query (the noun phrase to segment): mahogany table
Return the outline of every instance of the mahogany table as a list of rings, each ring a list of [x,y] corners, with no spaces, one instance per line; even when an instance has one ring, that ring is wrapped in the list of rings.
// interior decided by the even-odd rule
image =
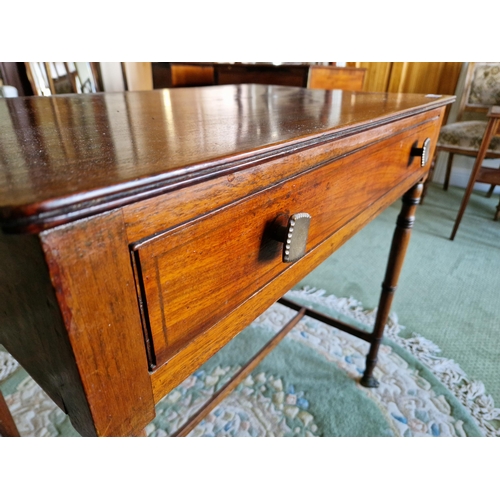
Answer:
[[[155,404],[374,217],[403,195],[403,207],[398,220],[373,333],[368,334],[347,325],[338,325],[370,343],[366,372],[360,383],[376,386],[373,369],[409,237],[422,180],[426,177],[446,105],[453,101],[452,97],[331,91],[263,85],[230,85],[155,91],[6,99],[0,100],[0,341],[70,418],[75,428],[84,436],[138,436],[155,415]],[[260,353],[261,357],[286,333],[286,329]],[[289,303],[303,314],[319,315]],[[260,359],[258,355],[245,370],[250,370]]]

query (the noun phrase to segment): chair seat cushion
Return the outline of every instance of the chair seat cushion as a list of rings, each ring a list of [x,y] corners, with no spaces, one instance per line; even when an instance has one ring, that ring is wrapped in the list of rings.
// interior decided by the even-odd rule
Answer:
[[[487,125],[487,121],[466,121],[453,123],[442,127],[438,141],[438,147],[448,147],[460,149],[473,152],[478,151]],[[489,152],[493,152],[500,153],[500,136],[494,136],[488,149]]]

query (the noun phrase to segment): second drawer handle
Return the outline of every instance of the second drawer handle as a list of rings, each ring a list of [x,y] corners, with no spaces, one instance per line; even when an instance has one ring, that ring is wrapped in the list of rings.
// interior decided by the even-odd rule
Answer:
[[[275,239],[283,243],[282,261],[286,263],[296,261],[305,255],[306,246],[311,217],[308,213],[297,213],[289,217],[287,222],[285,216],[281,216],[276,219]]]
[[[421,159],[421,167],[424,167],[427,163],[429,157],[431,142],[429,138],[425,138],[422,148],[414,147],[412,147],[411,152],[411,156],[419,156]]]

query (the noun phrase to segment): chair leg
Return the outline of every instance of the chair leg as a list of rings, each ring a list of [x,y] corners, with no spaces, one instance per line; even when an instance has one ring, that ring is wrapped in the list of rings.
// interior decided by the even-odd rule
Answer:
[[[470,179],[459,210],[450,238],[453,242],[458,229],[466,207],[470,198],[475,183],[475,179],[477,175],[477,171],[475,174],[471,174],[471,178]]]
[[[467,205],[477,178],[480,171],[487,152],[487,149],[495,132],[499,118],[491,117],[487,125],[473,168],[461,205],[450,238],[453,241],[461,221],[464,212]]]
[[[494,218],[495,221],[498,221],[500,216],[500,200],[499,203],[496,208],[496,212]]]
[[[451,173],[454,153],[449,153],[446,171],[444,183],[443,188],[445,191],[448,190]]]
[[[486,195],[487,198],[491,198],[492,195],[496,186],[495,184],[491,184],[491,185]]]
[[[9,409],[2,394],[0,390],[0,435],[4,437],[19,437],[20,435],[17,428]]]

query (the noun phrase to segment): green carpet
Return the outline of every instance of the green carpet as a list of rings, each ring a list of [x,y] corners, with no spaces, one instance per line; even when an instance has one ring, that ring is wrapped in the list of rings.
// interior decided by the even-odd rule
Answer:
[[[454,242],[449,239],[464,190],[452,187],[447,193],[438,185],[431,185],[423,205],[418,207],[411,241],[392,308],[408,332],[418,332],[438,345],[445,357],[455,360],[471,378],[483,382],[487,391],[498,404],[500,400],[500,329],[498,320],[500,313],[500,222],[493,221],[494,209],[498,202],[498,194],[488,199],[481,193],[473,193]],[[350,240],[331,257],[303,280],[300,284],[319,288],[340,297],[354,297],[369,308],[376,307],[394,226],[402,203],[397,202]]]

